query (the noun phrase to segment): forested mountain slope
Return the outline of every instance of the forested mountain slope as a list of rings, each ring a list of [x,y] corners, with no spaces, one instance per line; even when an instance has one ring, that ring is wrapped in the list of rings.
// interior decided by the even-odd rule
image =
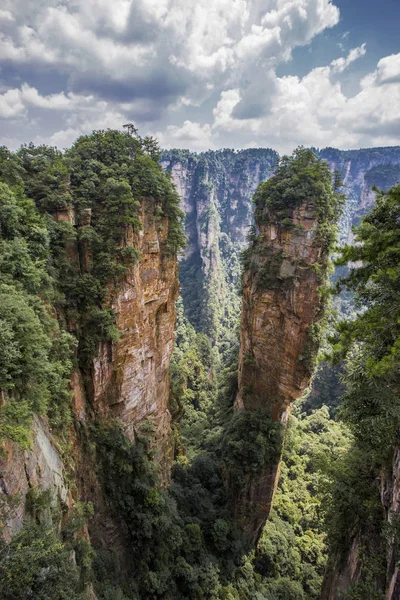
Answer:
[[[338,178],[312,151],[301,149],[281,160],[272,150],[219,151],[195,155],[180,150],[161,154],[155,139],[140,137],[132,125],[127,132],[101,131],[82,137],[66,152],[43,146],[23,146],[16,154],[0,148],[0,528],[0,596],[6,600],[314,600],[318,599],[329,548],[333,563],[339,555],[334,541],[347,541],[334,517],[353,511],[346,495],[354,480],[345,460],[359,466],[349,448],[365,441],[353,423],[359,418],[348,400],[347,426],[333,420],[328,407],[312,410],[323,402],[294,405],[294,417],[288,420],[289,406],[309,384],[320,342],[328,292],[329,261],[342,197]],[[342,171],[349,196],[341,226],[346,239],[350,222],[357,221],[374,200],[369,185],[391,186],[400,167],[400,148],[344,153],[329,149],[322,152]],[[380,469],[368,471],[364,516],[373,505],[381,517],[383,510],[372,481]],[[365,583],[361,566],[353,598],[366,589],[380,591],[386,580],[380,575]],[[340,591],[340,568],[330,569],[324,588]],[[375,417],[384,436],[384,416],[366,415],[367,429]],[[183,298],[179,298],[178,259]],[[395,557],[396,537],[388,548]],[[254,211],[257,228],[249,231]],[[394,265],[387,273],[396,282]],[[172,172],[176,191],[165,170]],[[373,539],[386,546],[380,534]]]
[[[232,309],[237,312],[239,307],[231,288],[237,285],[240,271],[239,254],[246,245],[246,236],[253,219],[252,197],[259,183],[272,175],[278,156],[274,150],[261,148],[236,151],[227,149],[196,154],[185,150],[164,151],[161,158],[163,168],[170,171],[181,199],[181,206],[186,215],[185,230],[188,237],[188,244],[184,256],[180,261],[180,273],[181,291],[187,313],[193,325],[201,331],[218,338],[218,329],[224,321],[232,321]],[[400,147],[390,147],[344,151],[328,148],[315,152],[341,174],[346,202],[340,224],[340,239],[345,242],[351,235],[351,226],[358,223],[361,216],[367,213],[375,202],[375,194],[372,190],[373,186],[386,190],[396,184],[400,177]]]

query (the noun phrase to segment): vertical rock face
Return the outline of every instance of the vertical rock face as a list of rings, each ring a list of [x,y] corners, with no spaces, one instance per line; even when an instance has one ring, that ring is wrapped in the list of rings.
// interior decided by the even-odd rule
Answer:
[[[346,197],[346,206],[342,216],[340,229],[341,239],[346,242],[351,231],[351,226],[359,223],[360,218],[366,214],[375,203],[375,193],[371,188],[375,186],[386,191],[400,180],[400,147],[389,147],[387,148],[379,148],[342,151],[332,148],[327,148],[320,151],[319,155],[330,164],[331,168],[336,169],[340,172],[343,180]]]
[[[311,372],[310,362],[307,358],[313,343],[309,334],[310,328],[317,320],[320,313],[321,296],[319,290],[318,266],[321,260],[322,248],[317,239],[317,220],[313,204],[307,201],[293,211],[292,219],[295,228],[287,229],[278,224],[260,225],[257,246],[262,251],[255,252],[251,268],[245,271],[243,283],[243,301],[239,366],[239,392],[236,406],[247,409],[268,408],[275,421],[286,421],[290,404],[300,396],[309,383]]]
[[[360,560],[361,540],[357,535],[353,540],[345,562],[337,557],[331,563],[325,575],[321,592],[321,600],[340,600],[344,592],[353,584],[359,581],[361,573],[359,558]]]
[[[126,243],[133,243],[140,252],[141,258],[136,266],[130,269],[125,279],[112,294],[111,305],[115,312],[119,336],[118,341],[102,344],[98,355],[94,362],[93,387],[94,404],[103,412],[109,411],[121,421],[128,436],[133,440],[137,429],[144,423],[151,423],[154,430],[152,438],[158,461],[162,468],[163,479],[168,480],[172,458],[170,448],[170,414],[168,408],[170,375],[169,368],[173,349],[176,314],[175,303],[179,289],[177,278],[177,261],[164,253],[169,223],[165,218],[161,228],[157,228],[150,207],[142,206],[142,231],[133,239],[127,239]]]
[[[243,411],[242,418],[256,411],[259,419],[267,424],[267,450],[256,469],[245,469],[242,488],[239,492],[231,487],[231,500],[237,522],[246,535],[253,543],[257,541],[270,510],[278,478],[281,444],[274,433],[277,423],[286,424],[291,404],[301,396],[310,381],[321,337],[322,320],[325,313],[323,287],[327,282],[330,249],[335,238],[335,223],[340,213],[341,197],[332,187],[331,174],[327,164],[319,160],[310,150],[298,149],[292,157],[282,159],[275,175],[270,181],[261,184],[255,196],[255,226],[250,245],[243,258],[242,305],[238,385],[235,411]]]
[[[10,540],[13,534],[21,528],[25,517],[25,508],[27,500],[27,494],[31,488],[36,487],[42,490],[53,490],[55,498],[59,499],[64,508],[71,506],[71,499],[68,489],[64,466],[59,452],[46,423],[39,418],[35,418],[32,427],[32,444],[29,450],[23,450],[15,444],[10,442],[3,444],[0,460],[0,506],[4,511],[5,521],[2,533],[6,541]],[[17,501],[7,508],[7,499],[12,500],[13,496]]]
[[[141,231],[136,235],[129,226],[121,245],[135,247],[140,253],[140,260],[129,269],[123,280],[109,290],[108,305],[115,311],[118,340],[101,343],[97,355],[94,359],[90,385],[83,390],[79,373],[75,371],[72,382],[77,416],[86,419],[87,413],[85,405],[89,401],[98,413],[104,416],[110,413],[121,422],[128,437],[133,441],[137,429],[145,423],[151,422],[154,431],[152,437],[158,460],[163,466],[163,473],[167,476],[171,460],[169,454],[170,416],[168,408],[169,390],[169,366],[173,349],[176,314],[175,303],[179,290],[177,278],[177,260],[165,252],[168,233],[168,220],[164,217],[161,223],[154,218],[154,204],[150,199],[142,202],[140,217]],[[66,247],[70,262],[79,261],[81,272],[86,272],[91,259],[84,240],[73,248]],[[65,219],[75,226],[77,220],[72,212],[64,211],[61,218],[58,211],[55,215],[56,220]],[[79,222],[78,227],[90,225],[90,214],[86,212]],[[85,392],[89,391],[89,398],[85,398]]]
[[[151,424],[150,440],[159,466],[161,482],[168,483],[172,461],[171,436],[171,420],[168,408],[170,359],[173,351],[176,314],[175,301],[179,291],[176,257],[166,252],[168,220],[165,216],[157,222],[154,218],[154,202],[146,200],[142,202],[140,219],[143,229],[136,235],[128,228],[123,244],[135,246],[142,256],[117,286],[110,289],[108,304],[115,312],[119,336],[117,340],[101,344],[90,375],[75,369],[70,380],[75,420],[84,427],[90,422],[94,412],[104,417],[117,417],[131,441],[142,425]],[[52,434],[45,420],[35,419],[32,428],[32,447],[25,452],[12,443],[5,444],[0,461],[0,507],[7,506],[7,498],[18,499],[7,513],[5,534],[8,539],[21,528],[25,515],[26,495],[30,488],[50,491],[53,498],[58,499],[66,510],[74,504],[68,488],[65,460],[70,460],[60,450],[59,441]],[[69,439],[75,461],[75,482],[81,498],[93,501],[101,507],[103,502],[95,468],[75,430],[70,428]],[[85,271],[91,259],[84,244],[79,244],[73,238],[67,242],[65,250],[69,261]],[[78,223],[73,210],[59,210],[53,216],[54,220],[68,222],[75,227],[88,224],[91,215],[86,215],[86,223]],[[101,533],[103,539],[117,543],[120,533],[116,524],[102,514],[109,531]]]
[[[239,389],[236,402],[237,409],[254,410],[266,408],[274,420],[286,424],[291,403],[299,398],[309,383],[312,371],[310,358],[315,350],[315,344],[310,332],[320,318],[321,310],[320,280],[317,267],[320,263],[323,251],[317,237],[317,219],[312,201],[304,203],[292,212],[292,222],[297,227],[288,229],[278,224],[260,225],[257,242],[249,258],[251,266],[244,271],[242,313],[240,337],[239,372]],[[269,513],[278,479],[279,461],[268,465],[263,472],[253,476],[234,503],[234,514],[249,538],[257,538]]]
[[[252,197],[260,182],[270,177],[278,156],[276,152],[267,149],[237,151],[227,150],[197,154],[176,150],[163,153],[161,165],[170,172],[181,198],[181,206],[186,215],[185,229],[188,240],[187,248],[180,262],[180,278],[182,295],[186,311],[192,323],[197,329],[209,334],[212,339],[218,340],[220,325],[226,317],[225,307],[230,306],[239,314],[239,302],[235,290],[240,274],[239,253],[246,245],[247,231],[253,217]]]

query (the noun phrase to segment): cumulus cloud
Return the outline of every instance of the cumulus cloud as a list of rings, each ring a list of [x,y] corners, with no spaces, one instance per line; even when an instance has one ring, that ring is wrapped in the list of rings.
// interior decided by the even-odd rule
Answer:
[[[354,51],[341,61],[333,61],[329,66],[316,68],[301,78],[295,76],[275,77],[275,91],[269,102],[270,107],[266,115],[261,118],[250,119],[245,122],[235,117],[235,108],[240,101],[239,89],[223,92],[215,109],[212,130],[220,137],[241,138],[244,145],[266,145],[270,145],[284,151],[289,151],[298,144],[311,145],[322,147],[329,145],[340,147],[355,147],[399,144],[400,131],[400,82],[397,78],[400,55],[386,57],[379,62],[375,71],[362,79],[360,92],[352,97],[346,97],[336,75],[363,54],[364,45]]]
[[[203,125],[189,120],[185,120],[182,126],[168,126],[165,132],[159,132],[156,135],[161,145],[165,148],[181,147],[185,148],[194,146],[199,151],[201,151],[215,148],[215,144],[212,135],[211,127],[207,124]]]
[[[391,83],[396,83],[400,82],[400,53],[398,54],[393,54],[389,56],[383,58],[378,62],[377,69],[375,74],[375,81],[380,84]]]
[[[0,116],[4,138],[12,140],[46,142],[62,147],[71,143],[75,137],[94,128],[119,127],[128,120],[137,122],[143,131],[157,132],[164,147],[181,146],[199,150],[229,145],[237,147],[261,145],[273,146],[280,150],[290,150],[298,144],[349,146],[393,142],[398,130],[395,105],[398,101],[400,80],[400,54],[381,58],[374,71],[361,80],[359,94],[349,98],[342,91],[340,75],[367,52],[365,43],[328,64],[312,70],[303,77],[277,77],[277,66],[290,59],[294,48],[308,44],[319,34],[339,23],[339,11],[332,0],[149,0],[75,0],[71,3],[60,0],[3,0],[0,12],[0,66],[3,70],[5,84],[0,95]]]
[[[0,118],[14,118],[24,113],[25,109],[23,102],[21,101],[20,94],[19,90],[9,90],[0,96]]]

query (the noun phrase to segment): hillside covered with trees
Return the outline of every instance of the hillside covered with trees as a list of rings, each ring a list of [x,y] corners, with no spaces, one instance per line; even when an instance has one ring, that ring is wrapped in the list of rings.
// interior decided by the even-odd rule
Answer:
[[[254,197],[256,225],[246,243],[242,238],[249,216],[237,214],[237,191],[233,193],[220,162],[212,157],[197,161],[197,215],[185,219],[180,198],[155,140],[128,129],[100,131],[81,137],[65,153],[46,146],[23,145],[16,153],[0,148],[0,527],[0,596],[6,600],[318,600],[337,590],[349,599],[381,599],[394,576],[398,549],[397,505],[392,499],[397,482],[399,334],[398,330],[399,186],[378,194],[376,205],[356,229],[356,244],[341,249],[338,266],[355,265],[337,284],[339,315],[329,312],[329,270],[343,197],[339,175],[332,176],[327,164],[311,150],[298,149],[292,157],[278,158],[271,150],[262,156],[261,183]],[[257,368],[255,356],[239,354],[240,276],[254,277],[253,296],[273,293],[279,310],[305,280],[309,294],[318,300],[297,367],[307,384],[320,346],[342,379],[339,402],[336,379],[317,399],[307,394],[295,402],[288,420],[275,418],[271,405],[238,407],[238,365],[259,378],[275,375]],[[236,492],[242,495],[248,482],[280,462],[280,475],[269,516],[254,546],[233,510]],[[275,259],[261,232],[276,226],[280,237],[290,241],[283,250],[300,247],[303,256],[277,253]],[[231,184],[255,169],[256,150],[236,158],[226,151],[232,165]],[[358,573],[344,590],[338,579],[357,546]],[[207,202],[213,186],[203,181],[207,168],[218,178],[219,197]],[[376,176],[392,185],[393,169],[376,169]],[[177,256],[181,256],[182,297],[178,297]],[[310,264],[304,257],[312,233],[313,240]],[[246,180],[247,190],[255,191],[259,182]],[[194,250],[195,230],[204,245]],[[239,250],[250,243],[239,263]],[[183,152],[180,161],[193,160]],[[201,208],[202,226],[196,229]]]

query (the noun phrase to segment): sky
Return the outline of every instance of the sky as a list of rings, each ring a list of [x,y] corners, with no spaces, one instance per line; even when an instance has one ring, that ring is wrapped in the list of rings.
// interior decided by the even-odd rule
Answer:
[[[0,143],[13,149],[26,142],[51,144],[61,149],[70,146],[77,137],[94,129],[121,128],[126,122],[134,122],[142,135],[155,135],[163,148],[187,148],[195,151],[222,148],[272,147],[280,152],[290,152],[299,145],[319,147],[333,146],[343,149],[380,146],[400,145],[400,0],[210,0],[0,0]]]

